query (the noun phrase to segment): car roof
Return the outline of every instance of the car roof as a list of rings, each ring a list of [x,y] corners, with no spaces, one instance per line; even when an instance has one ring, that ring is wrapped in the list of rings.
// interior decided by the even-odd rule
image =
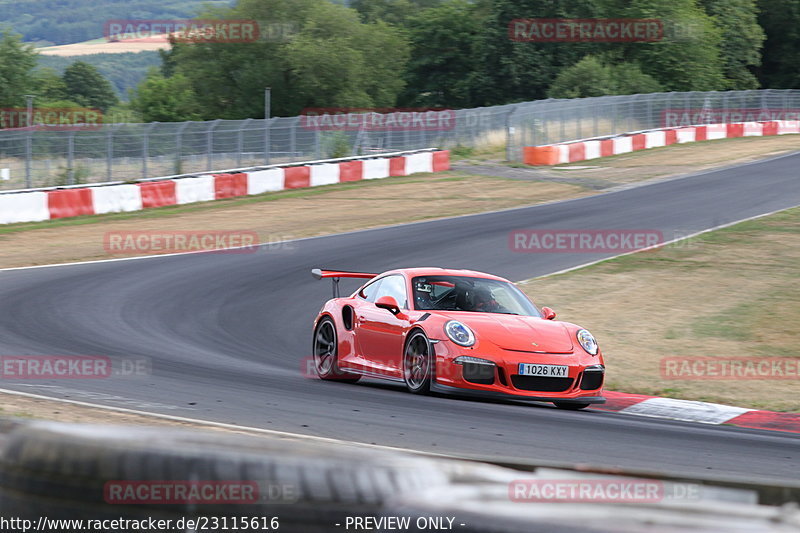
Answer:
[[[391,274],[403,274],[410,278],[421,276],[429,276],[440,275],[459,276],[483,278],[509,282],[507,279],[494,275],[478,271],[462,269],[449,269],[438,267],[415,267],[413,268],[404,268],[388,271],[381,274],[377,277],[380,277]]]

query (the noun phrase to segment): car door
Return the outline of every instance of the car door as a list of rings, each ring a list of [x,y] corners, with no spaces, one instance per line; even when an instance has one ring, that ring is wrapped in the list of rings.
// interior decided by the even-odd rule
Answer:
[[[407,312],[409,305],[405,278],[401,275],[391,275],[380,279],[380,283],[375,289],[364,294],[364,298],[355,310],[355,335],[361,355],[364,356],[366,369],[387,377],[402,377],[402,352],[405,333],[409,326],[406,313],[402,313],[400,319],[389,311],[375,306],[374,302],[382,296],[391,296],[396,299],[401,310]]]

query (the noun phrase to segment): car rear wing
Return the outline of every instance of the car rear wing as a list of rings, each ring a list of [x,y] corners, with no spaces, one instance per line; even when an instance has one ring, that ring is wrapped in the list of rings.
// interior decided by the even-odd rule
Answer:
[[[340,278],[356,278],[371,279],[377,276],[379,274],[371,273],[357,272],[334,270],[316,269],[312,269],[311,273],[314,278],[319,280],[325,278],[332,278],[332,283],[333,297],[336,298],[340,297],[339,292],[339,282]]]

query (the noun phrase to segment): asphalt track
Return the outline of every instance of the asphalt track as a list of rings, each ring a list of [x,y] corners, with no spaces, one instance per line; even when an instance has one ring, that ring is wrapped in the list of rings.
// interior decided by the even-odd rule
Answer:
[[[795,479],[800,463],[800,438],[789,434],[652,419],[598,411],[566,412],[544,405],[477,401],[409,395],[396,385],[371,382],[352,385],[303,378],[304,359],[309,353],[311,320],[330,292],[330,283],[314,281],[308,272],[315,266],[376,271],[405,266],[469,267],[520,280],[574,266],[603,256],[582,254],[520,254],[508,249],[508,231],[519,228],[584,229],[658,229],[669,238],[800,204],[800,154],[555,204],[315,238],[265,247],[256,253],[197,254],[0,272],[0,355],[105,355],[117,358],[148,358],[153,372],[147,376],[55,381],[2,381],[5,388],[108,405],[298,433],[444,453],[525,460],[564,461],[663,470],[679,474],[705,473],[754,479]],[[436,199],[420,200],[419,211],[436,212]]]

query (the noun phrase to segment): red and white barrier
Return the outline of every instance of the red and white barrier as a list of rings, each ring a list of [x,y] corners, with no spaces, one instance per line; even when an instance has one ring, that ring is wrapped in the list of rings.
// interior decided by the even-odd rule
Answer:
[[[714,124],[690,127],[664,128],[607,138],[561,143],[551,145],[523,147],[523,161],[529,165],[555,165],[587,160],[614,155],[618,155],[645,149],[666,146],[677,143],[683,143],[730,138],[760,136],[767,136],[800,133],[800,121],[767,121],[723,124]]]
[[[405,175],[421,172],[437,172],[450,170],[449,150],[403,153],[398,156],[323,162],[305,165],[257,169],[150,181],[133,184],[102,184],[62,189],[0,193],[0,224],[38,221],[75,216],[135,211],[147,208],[216,200],[283,190]]]

